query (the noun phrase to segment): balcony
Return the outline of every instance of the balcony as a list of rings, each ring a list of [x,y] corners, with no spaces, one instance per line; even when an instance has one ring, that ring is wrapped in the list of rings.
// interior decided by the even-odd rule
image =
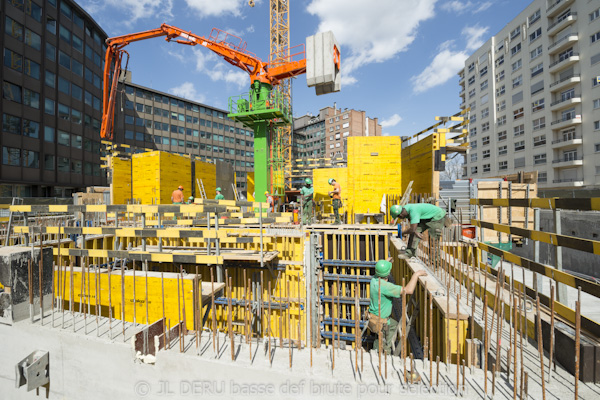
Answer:
[[[560,99],[553,102],[550,105],[551,110],[554,111],[560,110],[576,104],[580,104],[581,102],[581,95],[577,94],[573,95],[569,98]]]
[[[564,78],[558,81],[554,82],[549,86],[551,91],[557,91],[564,88],[574,84],[577,83],[581,82],[581,75],[577,74],[575,74]]]
[[[466,93],[464,87],[459,94],[460,97],[464,97]]]
[[[551,35],[568,26],[574,23],[577,19],[577,14],[576,12],[572,12],[569,16],[548,26],[547,31],[548,34]]]
[[[553,168],[559,168],[577,166],[582,166],[583,164],[583,156],[569,156],[553,160]]]
[[[551,122],[551,129],[554,130],[559,130],[564,128],[581,124],[581,116],[579,115],[572,118],[569,118],[557,120]]]
[[[581,179],[556,179],[558,180],[553,180],[553,185],[551,186],[558,187],[580,187],[584,185],[584,181]]]
[[[552,149],[565,148],[577,146],[582,144],[582,138],[580,137],[572,136],[574,137],[560,139],[552,141],[551,145]]]
[[[575,0],[557,0],[548,7],[546,13],[547,18],[551,18],[557,15],[564,10],[570,5],[574,3]]]
[[[463,101],[459,106],[462,110],[463,109],[466,107],[466,102]]]
[[[579,53],[573,53],[572,55],[568,57],[561,60],[558,60],[550,64],[549,68],[549,72],[554,73],[566,68],[567,67],[579,61],[580,59]]]
[[[578,41],[578,33],[571,33],[549,45],[548,50],[549,54],[554,54],[563,50],[572,45]]]
[[[459,79],[459,85],[464,85],[465,81],[465,77],[464,76],[460,76]]]

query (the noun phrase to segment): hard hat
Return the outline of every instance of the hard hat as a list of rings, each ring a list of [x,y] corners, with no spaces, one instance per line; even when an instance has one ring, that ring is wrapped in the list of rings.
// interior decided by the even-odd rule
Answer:
[[[331,178],[328,180],[328,184],[330,184],[331,185],[334,180],[335,179]]]
[[[403,209],[403,207],[399,205],[393,205],[390,209],[390,214],[392,217],[393,218],[398,218],[401,213],[402,213]]]
[[[194,200],[194,198],[195,197],[191,196],[187,199],[190,200]]]
[[[270,193],[267,191],[265,191],[264,194],[267,195]]]
[[[375,276],[383,278],[387,277],[390,273],[392,268],[392,263],[386,260],[380,260],[376,263],[375,268]]]
[[[218,187],[217,186],[216,191],[220,191],[219,192],[222,190],[220,189],[222,188]]]
[[[310,185],[311,183],[312,185],[312,180],[310,178],[306,178],[305,181],[305,183]]]
[[[183,190],[184,190],[184,187],[180,185],[178,188],[178,189]]]

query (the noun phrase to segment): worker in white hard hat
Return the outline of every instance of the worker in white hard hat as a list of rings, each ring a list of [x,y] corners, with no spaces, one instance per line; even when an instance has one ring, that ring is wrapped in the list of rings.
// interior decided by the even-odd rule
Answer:
[[[266,200],[269,206],[269,211],[271,212],[275,212],[275,203],[274,199],[272,195],[270,195],[268,191],[265,191]]]
[[[333,190],[328,193],[332,200],[332,206],[334,211],[335,219],[335,224],[341,224],[340,214],[339,216],[339,210],[342,206],[341,197],[341,186],[333,177],[328,180],[329,185],[333,186]]]

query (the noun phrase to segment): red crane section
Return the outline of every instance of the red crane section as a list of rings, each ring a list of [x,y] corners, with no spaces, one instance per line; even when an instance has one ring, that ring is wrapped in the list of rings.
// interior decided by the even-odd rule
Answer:
[[[128,62],[129,55],[123,48],[133,42],[160,37],[165,37],[166,41],[193,46],[199,45],[213,51],[229,63],[247,72],[251,83],[257,80],[274,86],[284,79],[306,73],[306,60],[303,45],[294,55],[295,61],[290,57],[287,62],[277,64],[270,68],[269,63],[264,62],[252,53],[246,50],[246,43],[240,38],[213,27],[209,38],[203,37],[170,25],[162,24],[159,28],[151,30],[114,37],[106,40],[107,48],[105,60],[103,83],[103,115],[101,131],[101,138],[113,140],[113,133],[114,111],[116,100],[117,85],[122,71],[122,62],[125,57]]]

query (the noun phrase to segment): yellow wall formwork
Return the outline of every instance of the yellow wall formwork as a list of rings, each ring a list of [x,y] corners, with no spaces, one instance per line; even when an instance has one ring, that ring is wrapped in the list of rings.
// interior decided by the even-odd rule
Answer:
[[[402,194],[401,138],[395,136],[389,137],[348,137],[348,203],[348,210],[351,215],[358,213],[379,213],[382,198],[384,194]]]
[[[247,200],[250,201],[255,201],[254,192],[254,172],[247,172]]]
[[[407,147],[402,150],[402,186],[405,190],[411,180],[413,182],[412,193],[420,194],[439,193],[439,172],[434,171],[434,155],[435,151],[446,145],[445,133],[434,133]]]
[[[142,204],[171,204],[171,193],[181,184],[184,188],[185,197],[189,196],[192,187],[191,176],[191,161],[189,158],[165,152],[157,151],[135,154],[132,156],[133,181],[133,197],[140,200]]]
[[[195,180],[193,184],[195,188],[196,197],[200,197],[199,192],[198,184],[202,181],[207,198],[211,199],[214,198],[217,183],[216,182],[216,166],[215,164],[198,161],[195,161]]]
[[[335,179],[341,186],[341,193],[343,208],[340,209],[340,215],[346,210],[346,205],[350,199],[348,189],[348,172],[347,168],[328,168],[326,169],[314,169],[313,174],[314,200],[316,204],[323,202],[325,213],[333,213],[332,204],[332,200],[327,193],[334,189],[332,186],[328,184],[328,180],[331,178]]]
[[[111,192],[111,204],[126,204],[128,199],[132,198],[131,160],[125,160],[115,157],[111,157],[110,167],[112,175]]]

